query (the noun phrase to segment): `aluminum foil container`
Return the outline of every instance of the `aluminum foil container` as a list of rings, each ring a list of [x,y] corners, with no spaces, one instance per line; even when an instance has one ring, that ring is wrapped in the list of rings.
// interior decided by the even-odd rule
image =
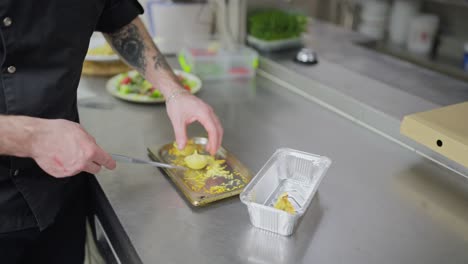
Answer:
[[[291,149],[284,148],[278,149],[246,187],[240,195],[240,199],[247,206],[249,213],[251,222],[253,226],[286,236],[291,235],[294,231],[296,225],[309,206],[317,190],[319,185],[331,164],[331,160],[326,157],[307,153]],[[295,213],[293,214],[274,208],[274,205],[283,193],[288,193],[288,199],[295,209]]]

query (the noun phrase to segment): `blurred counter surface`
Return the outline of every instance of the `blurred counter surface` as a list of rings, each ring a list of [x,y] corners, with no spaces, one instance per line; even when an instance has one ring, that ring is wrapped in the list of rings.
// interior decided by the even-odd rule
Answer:
[[[315,67],[291,66],[290,70],[307,71],[306,78],[318,78],[294,92],[287,81],[288,75],[275,75],[279,81],[269,75],[267,71],[287,62],[263,58],[261,63],[264,68],[255,80],[205,81],[199,96],[213,106],[225,127],[224,146],[240,159],[255,174],[278,147],[288,147],[330,157],[334,162],[319,188],[318,193],[292,237],[282,237],[253,228],[250,224],[246,207],[235,197],[201,208],[190,207],[167,177],[155,168],[121,163],[115,171],[102,171],[93,183],[97,201],[98,219],[120,263],[353,263],[446,263],[466,263],[468,259],[468,184],[464,178],[375,133],[323,106],[320,100],[311,100],[310,95],[320,91],[320,85],[328,80],[327,87],[341,79],[331,72],[327,80],[318,79],[326,68],[350,72],[347,78],[356,74],[349,69],[330,60],[333,52],[328,53],[318,46],[321,58],[320,64]],[[82,77],[79,89],[79,106],[82,124],[108,152],[145,157],[147,146],[160,146],[173,140],[173,133],[164,105],[139,105],[119,101],[106,93],[104,78]],[[204,135],[204,130],[197,124],[187,130],[191,136]],[[354,85],[351,79],[342,81],[341,86]],[[362,86],[369,82],[369,89],[377,82],[369,78]],[[317,27],[318,34],[325,30]],[[170,62],[175,65],[175,59],[171,57]]]
[[[372,44],[372,40],[358,33],[327,23],[314,20],[310,22],[309,31],[304,38],[306,47],[310,47],[317,51],[320,62],[317,66],[308,67],[296,64],[292,60],[294,52],[286,52],[263,54],[264,67],[273,62],[301,75],[305,76],[351,97],[395,117],[402,117],[407,114],[435,107],[448,105],[468,100],[468,83],[396,58],[365,47],[367,42]],[[460,70],[463,64],[462,58],[460,58]],[[401,103],[395,102],[391,99],[398,99]]]

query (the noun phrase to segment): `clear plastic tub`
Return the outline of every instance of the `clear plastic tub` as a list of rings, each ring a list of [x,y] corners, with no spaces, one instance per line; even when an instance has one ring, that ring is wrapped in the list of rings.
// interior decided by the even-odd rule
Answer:
[[[246,204],[249,212],[251,222],[253,226],[287,236],[292,234],[298,221],[307,210],[318,187],[326,172],[331,164],[331,160],[327,157],[315,155],[291,149],[283,148],[277,150],[264,166],[246,187],[240,195],[241,201]],[[295,214],[274,208],[274,204],[283,193],[288,193],[288,199],[295,209]]]
[[[195,74],[204,80],[208,80],[242,78],[247,78],[255,76],[256,70],[258,66],[258,53],[254,50],[245,46],[241,46],[231,50],[208,46],[208,48],[197,48],[193,47],[184,49],[179,53],[178,57],[181,68],[185,71]]]

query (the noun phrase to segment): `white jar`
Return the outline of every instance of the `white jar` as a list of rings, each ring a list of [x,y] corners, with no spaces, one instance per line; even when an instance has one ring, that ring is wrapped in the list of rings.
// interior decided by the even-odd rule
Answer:
[[[358,31],[363,34],[374,39],[382,39],[386,30],[389,5],[386,0],[369,0],[363,3],[362,10],[360,17],[361,18],[361,22],[358,28]]]
[[[363,4],[361,15],[362,18],[367,18],[373,20],[381,18],[385,18],[388,14],[389,6],[388,2],[385,0],[369,0],[364,3]]]
[[[420,7],[420,1],[416,0],[398,0],[394,2],[394,3],[390,12],[389,25],[389,40],[393,43],[399,45],[403,45],[407,39],[408,31],[408,27],[411,19],[416,16],[419,11]]]
[[[358,32],[370,38],[377,40],[383,39],[384,35],[384,28],[382,27],[366,24],[360,24],[358,28]]]
[[[428,14],[424,14],[414,17],[410,22],[408,35],[407,42],[407,47],[409,51],[415,53],[423,55],[427,55],[431,51],[437,31],[439,23],[439,18],[435,15]]]

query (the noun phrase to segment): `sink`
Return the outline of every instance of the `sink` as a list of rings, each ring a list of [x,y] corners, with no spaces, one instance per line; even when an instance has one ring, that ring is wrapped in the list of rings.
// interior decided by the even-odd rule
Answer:
[[[462,61],[455,60],[451,58],[439,56],[428,56],[413,54],[403,47],[391,44],[385,41],[369,40],[368,41],[358,42],[354,43],[357,45],[381,53],[392,56],[397,58],[414,64],[446,75],[460,80],[468,82],[468,73],[464,71],[460,67]]]

